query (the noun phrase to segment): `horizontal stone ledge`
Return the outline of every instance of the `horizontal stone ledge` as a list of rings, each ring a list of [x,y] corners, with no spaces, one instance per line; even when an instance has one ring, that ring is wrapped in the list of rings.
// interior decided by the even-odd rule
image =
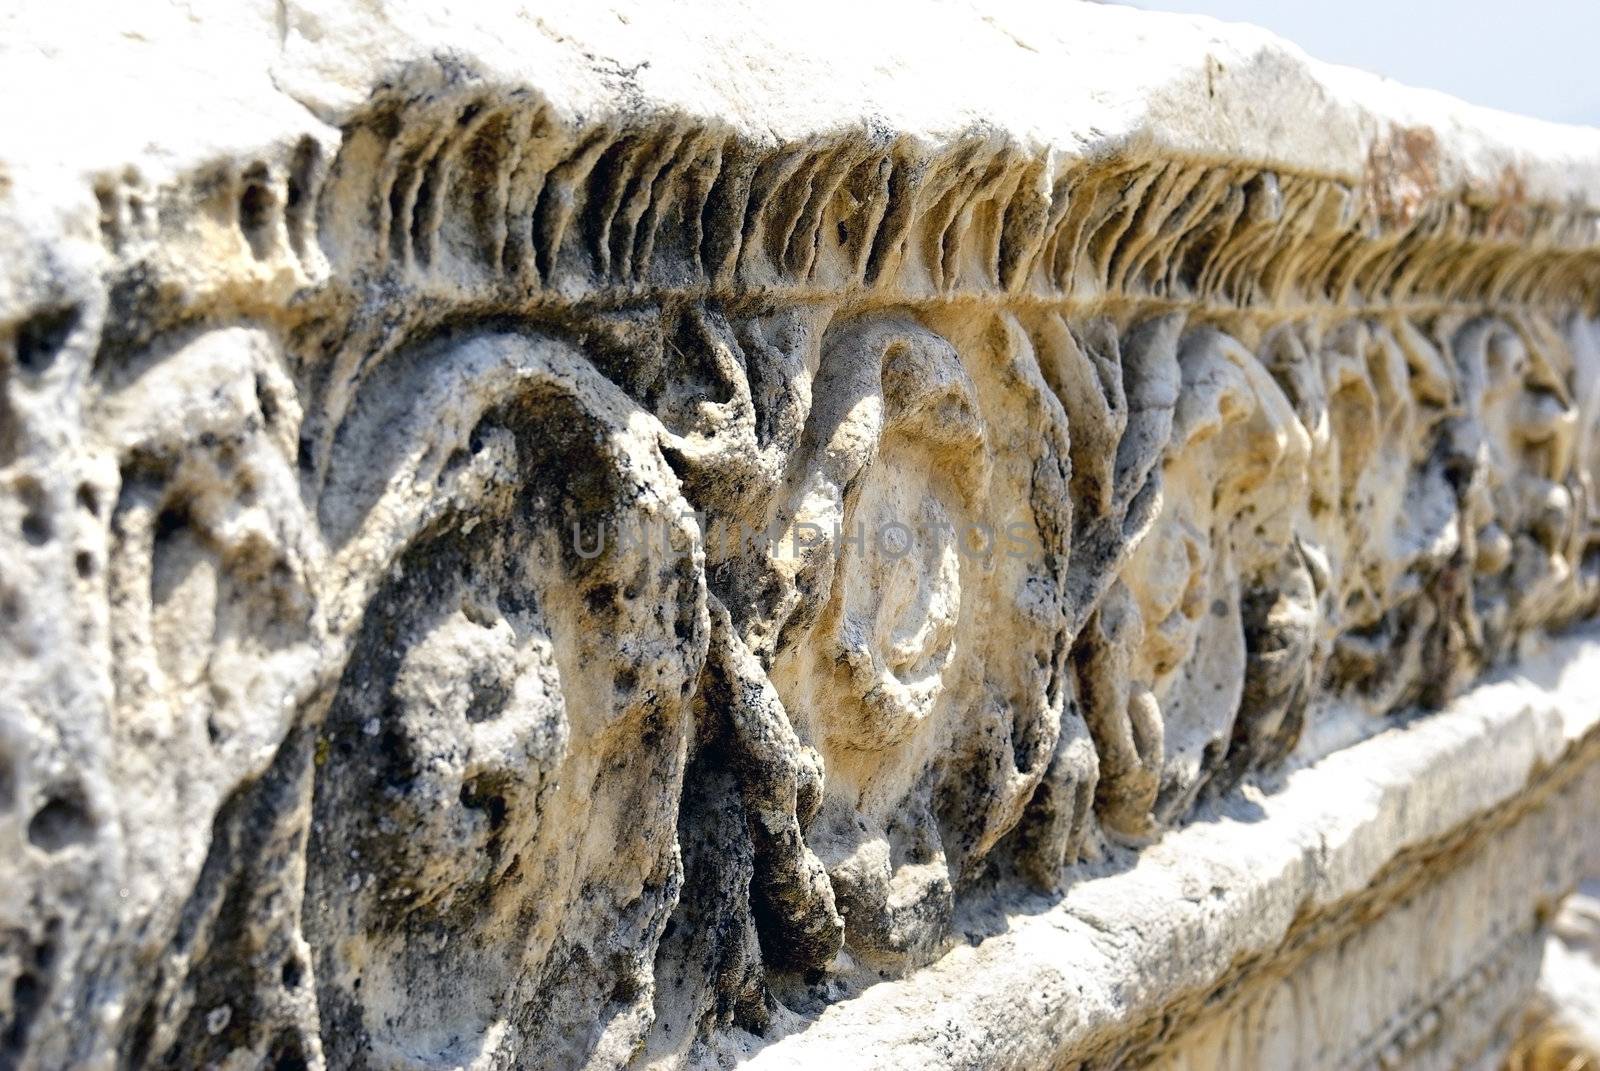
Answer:
[[[1600,132],[1511,115],[1317,60],[1274,35],[1251,26],[1109,6],[1041,7],[1019,1],[926,6],[902,0],[864,7],[836,0],[802,9],[762,10],[758,19],[742,0],[714,0],[660,7],[624,0],[465,16],[430,4],[399,1],[376,13],[356,0],[240,0],[223,19],[196,19],[154,7],[129,7],[106,19],[85,20],[74,6],[27,0],[15,16],[28,30],[6,41],[7,161],[43,171],[148,166],[153,178],[319,128],[330,135],[424,63],[433,71],[418,93],[484,78],[521,86],[566,121],[622,126],[646,113],[697,117],[755,143],[801,142],[851,127],[902,132],[931,142],[980,127],[1065,159],[1093,159],[1119,151],[1234,162],[1359,182],[1393,129],[1428,127],[1438,134],[1439,185],[1495,193],[1510,166],[1529,202],[1600,201]],[[185,58],[160,80],[148,77],[151,62],[178,50]]]
[[[895,4],[850,13],[848,33],[811,14],[765,12],[757,29],[731,0],[703,3],[687,13],[625,3],[481,21],[446,17],[421,4],[392,6],[380,17],[334,0],[324,3],[242,4],[231,19],[174,26],[145,11],[100,28],[46,17],[0,73],[4,100],[59,102],[7,116],[0,171],[19,197],[61,205],[67,230],[97,226],[115,256],[144,266],[156,240],[176,266],[220,265],[193,302],[260,304],[350,281],[403,287],[410,301],[538,302],[646,297],[663,292],[791,299],[868,291],[903,300],[954,295],[1125,296],[1270,309],[1281,302],[1592,305],[1600,276],[1600,134],[1495,113],[1314,61],[1260,30],[1091,6],[1046,18],[1022,5],[910,12]],[[159,81],[145,78],[146,42],[181,41],[190,64]],[[106,90],[87,108],[79,87],[92,83]]]
[[[1366,925],[1420,885],[1443,882],[1464,848],[1502,836],[1519,818],[1577,780],[1584,782],[1580,800],[1566,800],[1568,839],[1524,856],[1527,894],[1515,906],[1544,911],[1571,886],[1600,845],[1591,815],[1600,785],[1600,708],[1593,691],[1600,674],[1600,631],[1591,627],[1555,640],[1514,668],[1495,674],[1440,712],[1387,730],[1287,774],[1272,793],[1248,786],[1143,852],[1068,874],[1069,887],[1060,899],[1021,892],[977,905],[958,923],[970,939],[921,972],[890,981],[855,977],[856,991],[810,1019],[783,1020],[766,1039],[723,1036],[724,1051],[758,1068],[834,1066],[929,1068],[1117,1066],[1134,1054],[1150,1058],[1184,1029],[1223,1015],[1241,977],[1274,977],[1273,959],[1296,957],[1352,934],[1347,907]],[[1354,1058],[1363,1040],[1336,1009],[1323,1021],[1331,1051]],[[1292,1066],[1252,1063],[1236,1054],[1216,1066]],[[1415,860],[1431,872],[1398,877]],[[1509,905],[1469,905],[1490,914]],[[1440,943],[1461,939],[1444,931]]]

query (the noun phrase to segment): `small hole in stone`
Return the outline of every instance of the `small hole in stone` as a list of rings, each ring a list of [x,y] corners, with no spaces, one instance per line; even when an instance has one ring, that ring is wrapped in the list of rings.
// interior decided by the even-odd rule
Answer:
[[[56,852],[72,846],[86,843],[93,837],[93,824],[81,795],[75,789],[56,793],[35,813],[28,826],[27,835],[31,844],[48,852]]]
[[[48,517],[41,513],[31,512],[25,515],[21,523],[21,530],[24,537],[30,545],[39,546],[48,542],[51,538],[52,530]]]
[[[78,577],[88,580],[94,574],[94,558],[89,552],[81,551],[74,556],[75,567]]]
[[[98,515],[99,507],[98,495],[94,487],[86,482],[80,484],[76,493],[76,499],[79,506],[86,511],[92,514]]]
[[[21,523],[21,530],[24,537],[31,545],[38,546],[48,542],[52,534],[52,527],[46,508],[47,504],[44,490],[38,482],[30,478],[21,478],[16,485],[16,492],[26,511]]]
[[[248,232],[259,232],[267,226],[270,216],[272,199],[271,194],[265,185],[258,183],[250,183],[245,189],[240,201],[240,226]]]
[[[255,378],[255,394],[260,412],[263,418],[269,425],[275,422],[279,411],[277,401],[265,379],[258,374]]]
[[[488,793],[480,795],[478,786],[473,780],[464,783],[459,793],[459,800],[469,809],[481,811],[486,815],[491,831],[497,831],[504,825],[507,814],[507,805],[503,795]]]
[[[95,183],[93,190],[99,209],[99,223],[102,233],[113,245],[120,244],[121,232],[119,221],[118,205],[115,186],[112,180],[103,179]]]
[[[181,505],[165,507],[158,515],[155,523],[154,538],[157,543],[169,540],[173,537],[188,524],[188,517],[187,512]]]
[[[270,185],[270,172],[264,164],[256,163],[249,168],[240,176],[244,186],[239,200],[238,213],[239,225],[256,259],[265,259],[271,250],[273,235],[273,224],[279,199]]]
[[[311,220],[321,150],[313,138],[305,137],[297,145],[286,181],[285,218],[291,245],[297,255],[305,256],[313,228]]]
[[[299,1039],[291,1034],[285,1034],[276,1041],[268,1058],[271,1071],[306,1071],[309,1066]]]
[[[209,742],[214,745],[218,743],[222,735],[221,731],[214,717],[207,717],[206,729]]]
[[[24,369],[33,373],[42,372],[52,364],[80,321],[80,311],[72,305],[40,311],[22,323],[17,333],[16,348],[17,363]]]
[[[290,990],[297,989],[302,981],[303,969],[297,957],[291,956],[284,961],[281,971],[281,978],[283,987]]]
[[[21,973],[13,981],[12,994],[11,1022],[0,1038],[0,1058],[7,1058],[6,1067],[12,1066],[9,1057],[20,1055],[26,1046],[29,1033],[44,998],[44,994],[38,980],[29,973]]]

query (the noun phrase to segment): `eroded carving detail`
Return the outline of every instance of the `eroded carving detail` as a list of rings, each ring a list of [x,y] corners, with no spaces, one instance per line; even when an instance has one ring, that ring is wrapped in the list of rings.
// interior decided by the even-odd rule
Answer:
[[[123,1065],[511,1066],[533,1051],[553,1066],[612,1066],[681,1058],[711,1030],[760,1031],[826,1001],[834,980],[909,972],[948,949],[958,911],[1018,877],[1052,893],[1081,861],[1144,846],[1332,722],[1437,705],[1526,642],[1600,607],[1595,259],[1579,210],[1537,210],[1520,245],[1474,205],[1426,198],[1390,219],[1341,181],[1176,160],[1103,161],[1055,173],[1007,141],[975,138],[935,151],[864,136],[774,150],[680,122],[592,130],[468,77],[439,88],[421,76],[415,94],[383,91],[326,151],[309,139],[206,185],[182,175],[163,193],[114,175],[93,191],[100,241],[57,264],[17,257],[0,312],[0,651],[23,670],[0,686],[0,819],[18,830],[17,904],[0,908],[5,1060],[48,1067],[111,1051]],[[221,266],[202,286],[177,269],[193,239],[156,223],[189,217]],[[42,621],[29,592],[59,591],[73,618]],[[46,1012],[90,1024],[75,1036],[33,1029]],[[35,905],[71,902],[77,913],[44,919]]]

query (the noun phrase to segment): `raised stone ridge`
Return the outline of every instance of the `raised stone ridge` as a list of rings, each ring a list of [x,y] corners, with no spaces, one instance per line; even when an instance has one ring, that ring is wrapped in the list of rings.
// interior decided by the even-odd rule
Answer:
[[[1260,30],[1093,6],[1051,18],[1024,5],[942,6],[913,15],[894,3],[855,13],[848,34],[802,12],[766,12],[754,27],[743,4],[720,0],[683,12],[624,4],[482,21],[400,3],[374,15],[354,3],[244,5],[227,19],[192,19],[134,6],[102,25],[82,26],[69,5],[23,4],[8,17],[6,170],[55,186],[63,170],[91,178],[114,228],[143,181],[184,202],[230,189],[259,213],[253,246],[303,247],[309,203],[335,218],[320,243],[334,263],[304,265],[312,277],[432,263],[449,284],[571,297],[647,288],[716,293],[879,290],[915,299],[973,290],[1089,302],[1104,294],[1241,304],[1569,301],[1593,289],[1600,179],[1600,133],[1496,113],[1315,61]],[[143,77],[156,48],[183,49],[187,62],[161,81]],[[343,142],[348,166],[325,174]],[[107,87],[89,108],[82,86]],[[115,130],[140,132],[119,147]]]

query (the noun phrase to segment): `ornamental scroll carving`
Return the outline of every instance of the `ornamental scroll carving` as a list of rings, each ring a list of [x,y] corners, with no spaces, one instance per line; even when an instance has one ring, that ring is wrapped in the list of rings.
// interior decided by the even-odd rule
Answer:
[[[97,193],[101,233],[45,261],[16,258],[0,327],[1,641],[10,663],[0,797],[38,851],[6,879],[31,904],[77,904],[68,914],[6,915],[0,949],[31,982],[8,1010],[7,1056],[71,1063],[63,1037],[29,1034],[44,1007],[90,1015],[113,984],[128,1002],[82,1036],[125,1066],[202,1065],[242,1051],[277,1066],[510,1066],[531,1051],[552,1067],[677,1059],[712,1031],[766,1032],[826,1004],[835,986],[917,970],[960,939],[957,915],[1009,882],[1059,894],[1081,863],[1128,857],[1253,776],[1264,783],[1311,745],[1441,702],[1538,636],[1594,614],[1600,601],[1595,452],[1600,405],[1591,251],[1483,245],[1475,208],[1443,202],[1402,227],[1361,217],[1358,193],[1340,182],[1176,161],[1087,165],[1046,185],[1039,161],[981,138],[934,157],[867,138],[769,153],[702,129],[569,130],[518,97],[437,92],[380,98],[328,148],[307,140],[250,167],[163,193],[112,175]],[[197,235],[219,247],[220,283],[180,280]]]

